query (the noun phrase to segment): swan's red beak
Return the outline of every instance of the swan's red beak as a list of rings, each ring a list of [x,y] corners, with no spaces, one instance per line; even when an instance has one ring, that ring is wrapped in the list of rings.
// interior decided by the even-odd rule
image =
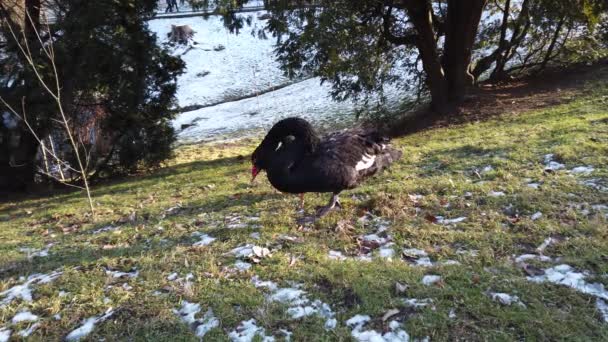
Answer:
[[[251,182],[253,182],[260,171],[257,167],[253,166],[252,167],[251,171],[252,177]]]

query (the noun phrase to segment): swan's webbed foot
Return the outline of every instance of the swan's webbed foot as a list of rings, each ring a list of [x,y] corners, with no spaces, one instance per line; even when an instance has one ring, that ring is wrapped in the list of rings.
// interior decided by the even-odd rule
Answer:
[[[339,210],[343,208],[340,202],[337,194],[333,194],[328,204],[323,207],[317,208],[316,215],[312,216],[305,216],[297,220],[298,224],[302,225],[309,223],[314,223],[318,219],[326,215],[334,210]]]

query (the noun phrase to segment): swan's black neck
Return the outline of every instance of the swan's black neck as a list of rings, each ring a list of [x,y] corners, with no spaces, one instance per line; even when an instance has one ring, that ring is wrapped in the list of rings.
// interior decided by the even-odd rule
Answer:
[[[253,155],[254,164],[262,169],[266,170],[269,179],[273,186],[281,191],[289,192],[290,185],[298,182],[294,174],[300,161],[307,155],[315,152],[320,142],[320,140],[313,128],[307,121],[299,118],[288,118],[280,121],[273,126]]]
[[[280,142],[284,144],[289,136],[293,136],[295,141],[309,153],[315,151],[320,141],[320,140],[311,124],[302,118],[287,118],[280,121],[273,126],[266,136],[261,145],[268,147],[266,148],[276,149]]]

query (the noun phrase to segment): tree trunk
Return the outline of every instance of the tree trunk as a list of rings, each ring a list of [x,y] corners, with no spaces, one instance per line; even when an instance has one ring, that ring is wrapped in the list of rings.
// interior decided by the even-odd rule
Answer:
[[[473,77],[469,72],[469,66],[471,62],[472,51],[483,9],[487,0],[448,0],[448,12],[446,22],[446,35],[442,62],[448,86],[448,100],[453,103],[463,102],[467,87],[473,84]]]
[[[3,148],[7,152],[0,160],[0,191],[25,191],[34,184],[34,178],[36,170],[36,157],[38,146],[37,142],[29,132],[25,130],[18,132],[14,130],[9,133],[9,140]]]
[[[493,73],[491,74],[490,79],[494,80],[503,79],[505,75],[504,74],[504,68],[506,64],[507,60],[507,56],[504,52],[508,48],[508,43],[506,40],[506,36],[508,25],[508,21],[510,13],[510,0],[506,0],[505,7],[503,12],[503,16],[501,28],[501,33],[499,43],[497,50],[496,62],[496,66]]]
[[[40,22],[41,0],[25,0],[25,10],[24,25],[26,37],[30,40],[36,39],[36,32],[39,32]]]
[[[544,58],[538,71],[540,72],[540,71],[544,70],[548,62],[550,61],[558,39],[565,21],[565,17],[562,17],[559,22],[557,26],[553,37],[546,53]]]
[[[416,45],[419,51],[424,70],[427,76],[426,82],[431,94],[431,104],[432,110],[441,113],[447,112],[449,101],[448,90],[448,86],[441,62],[439,53],[437,49],[436,39],[432,19],[432,8],[429,1],[410,1],[405,4],[407,11],[414,26],[417,32],[416,37]]]

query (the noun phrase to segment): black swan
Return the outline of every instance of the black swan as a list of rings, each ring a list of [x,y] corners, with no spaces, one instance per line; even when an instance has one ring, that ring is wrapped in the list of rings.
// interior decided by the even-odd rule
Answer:
[[[319,138],[311,124],[303,119],[294,117],[283,119],[274,125],[252,155],[252,182],[260,171],[265,170],[269,181],[278,191],[300,195],[303,202],[303,194],[309,192],[331,192],[332,196],[327,206],[320,209],[316,216],[321,217],[336,207],[341,207],[338,196],[341,191],[354,188],[365,179],[379,172],[401,157],[402,152],[387,145],[388,139],[382,136],[376,130],[354,129],[332,133],[323,138]]]

